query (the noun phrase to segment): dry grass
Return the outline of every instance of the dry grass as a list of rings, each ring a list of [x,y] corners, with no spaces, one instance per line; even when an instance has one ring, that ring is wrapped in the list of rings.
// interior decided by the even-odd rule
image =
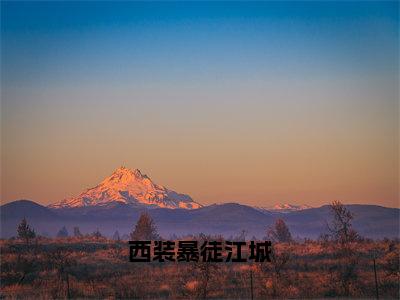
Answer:
[[[147,264],[129,263],[128,258],[128,245],[124,242],[119,243],[104,239],[99,240],[70,238],[66,239],[40,239],[28,246],[16,240],[1,240],[1,297],[17,299],[92,298],[112,299],[117,298],[142,298],[149,299],[246,298],[250,298],[250,268],[253,274],[253,292],[255,298],[305,298],[342,297],[373,298],[375,294],[375,286],[372,256],[376,256],[380,297],[385,298],[399,298],[399,242],[387,240],[383,241],[361,241],[351,245],[352,257],[338,257],[336,244],[313,241],[288,244],[278,244],[274,246],[276,256],[274,262],[249,264],[241,263],[219,263],[215,264],[193,263],[153,263]]]

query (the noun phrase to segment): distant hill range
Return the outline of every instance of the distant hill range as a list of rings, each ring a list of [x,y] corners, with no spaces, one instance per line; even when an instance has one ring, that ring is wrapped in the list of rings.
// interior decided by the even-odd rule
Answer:
[[[1,230],[1,237],[8,237],[15,236],[18,223],[25,217],[40,235],[54,236],[63,225],[72,233],[74,226],[79,226],[82,233],[90,233],[97,229],[107,236],[112,236],[117,229],[121,235],[131,232],[140,214],[144,211],[148,211],[155,221],[161,235],[166,238],[172,235],[181,235],[202,233],[223,235],[228,238],[239,235],[244,229],[249,237],[263,238],[266,234],[267,228],[273,224],[277,218],[281,218],[285,220],[294,237],[305,238],[316,238],[327,231],[327,223],[331,217],[328,205],[315,208],[305,205],[282,204],[271,207],[253,207],[234,203],[218,204],[203,206],[193,200],[190,196],[176,192],[153,182],[148,176],[141,173],[138,169],[133,170],[123,167],[119,167],[111,175],[95,186],[84,191],[76,197],[68,198],[50,205],[46,207],[28,200],[19,200],[0,206]],[[388,208],[375,205],[347,205],[348,209],[354,214],[354,227],[363,236],[372,238],[399,237],[399,208]]]
[[[174,234],[178,236],[201,233],[223,235],[227,238],[237,236],[245,229],[249,238],[253,237],[262,238],[266,235],[267,228],[273,224],[276,219],[280,218],[284,219],[294,237],[305,238],[316,238],[327,231],[326,223],[331,219],[330,209],[328,205],[315,208],[282,212],[263,210],[240,204],[230,203],[206,206],[195,209],[178,209],[138,207],[119,202],[112,202],[98,206],[87,206],[67,208],[54,208],[46,207],[28,200],[19,200],[0,206],[1,230],[1,238],[7,238],[16,235],[16,227],[24,216],[40,235],[54,236],[62,226],[66,226],[71,234],[74,226],[79,226],[82,233],[91,233],[98,228],[104,235],[111,236],[117,229],[121,235],[129,233],[133,228],[141,212],[148,211],[154,220],[161,235],[167,239]],[[362,236],[376,239],[399,237],[399,222],[400,210],[396,208],[389,208],[373,205],[345,205],[354,215],[354,227]]]

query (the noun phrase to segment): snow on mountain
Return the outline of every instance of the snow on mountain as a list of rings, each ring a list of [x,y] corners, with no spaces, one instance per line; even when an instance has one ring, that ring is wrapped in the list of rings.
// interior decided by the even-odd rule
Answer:
[[[131,170],[124,167],[120,167],[114,171],[112,175],[103,180],[100,184],[83,192],[79,196],[65,199],[57,203],[49,205],[50,208],[67,208],[89,206],[106,205],[113,202],[119,202],[132,205],[145,205],[149,206],[174,209],[178,208],[189,209],[195,209],[203,206],[196,202],[189,196],[170,190],[163,186],[155,184],[150,178],[142,174],[139,169]]]
[[[282,211],[295,211],[307,209],[312,208],[311,206],[307,205],[301,205],[283,204],[278,204],[274,206],[269,210]]]
[[[275,204],[277,205],[266,207],[254,207],[260,211],[275,212],[287,213],[290,212],[303,210],[307,209],[312,208],[311,206],[307,205],[301,205],[283,204]]]

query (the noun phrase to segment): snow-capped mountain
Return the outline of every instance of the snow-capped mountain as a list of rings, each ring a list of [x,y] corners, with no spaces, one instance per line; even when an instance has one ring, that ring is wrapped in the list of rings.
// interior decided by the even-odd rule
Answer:
[[[307,209],[312,208],[311,206],[307,205],[301,205],[283,204],[276,204],[276,205],[268,207],[254,207],[260,211],[275,212],[287,213],[288,212],[298,211]]]
[[[187,209],[195,209],[203,206],[193,200],[190,196],[170,190],[163,186],[153,183],[151,179],[141,173],[139,169],[131,170],[124,167],[120,167],[113,172],[112,175],[103,180],[100,184],[83,192],[79,196],[65,199],[57,203],[49,205],[50,208],[68,208],[90,206],[106,205],[115,202],[133,205],[144,205],[148,206],[174,209],[178,208]]]

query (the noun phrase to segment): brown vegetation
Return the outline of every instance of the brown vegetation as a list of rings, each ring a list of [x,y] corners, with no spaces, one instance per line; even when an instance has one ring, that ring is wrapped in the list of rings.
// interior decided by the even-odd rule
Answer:
[[[353,217],[341,203],[335,201],[331,206],[333,217],[332,222],[328,226],[330,232],[317,241],[305,240],[300,242],[292,239],[290,232],[283,220],[277,220],[275,226],[269,229],[268,234],[274,241],[271,254],[271,262],[235,263],[181,262],[168,262],[136,263],[129,262],[129,249],[127,241],[122,241],[117,231],[113,240],[105,238],[98,230],[88,235],[81,234],[79,228],[74,228],[74,237],[69,237],[65,229],[60,230],[59,237],[54,239],[35,237],[34,232],[24,219],[18,229],[19,239],[0,240],[1,249],[0,298],[97,298],[194,299],[219,298],[236,299],[351,297],[362,298],[378,297],[399,299],[399,264],[400,244],[398,240],[387,240],[376,241],[360,238],[352,228],[351,221]],[[147,214],[143,214],[133,230],[130,238],[155,240],[159,238],[154,222]],[[181,240],[209,240],[222,241],[223,237],[219,236],[211,237],[202,234],[198,236],[182,237]],[[238,240],[245,240],[244,230]]]
[[[8,298],[80,298],[84,297],[103,298],[176,298],[180,299],[213,298],[251,298],[251,274],[253,282],[253,298],[286,298],[290,297],[303,298],[328,297],[374,297],[376,292],[374,278],[373,257],[376,257],[377,274],[380,296],[387,298],[399,298],[399,242],[390,240],[379,241],[361,240],[351,243],[356,263],[344,264],[338,256],[338,244],[332,241],[310,241],[274,244],[272,262],[256,263],[169,263],[129,263],[128,258],[128,243],[103,239],[73,237],[75,238],[51,239],[37,238],[35,242],[28,245],[18,240],[1,240],[1,296]]]

